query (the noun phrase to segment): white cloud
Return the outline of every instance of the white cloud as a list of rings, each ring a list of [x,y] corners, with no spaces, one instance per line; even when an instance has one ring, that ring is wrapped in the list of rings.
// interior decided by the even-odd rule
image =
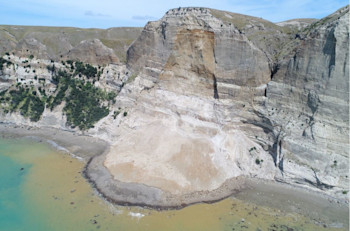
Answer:
[[[168,9],[181,7],[196,6],[214,8],[263,18],[275,22],[295,18],[321,18],[348,4],[347,0],[262,0],[248,0],[244,1],[238,0],[175,0],[171,1],[157,0],[129,0],[125,1],[105,0],[52,0],[48,1],[36,0],[17,0],[13,1],[0,1],[0,24],[5,24],[11,22],[11,19],[17,23],[23,24],[36,23],[41,20],[43,25],[47,25],[48,22],[54,22],[58,25],[64,22],[66,26],[74,26],[85,27],[98,26],[104,28],[114,26],[143,26],[149,20],[155,20],[161,18]]]
[[[97,17],[111,17],[111,15],[108,15],[100,13],[96,13],[90,10],[86,11],[85,11],[84,15],[86,16]]]

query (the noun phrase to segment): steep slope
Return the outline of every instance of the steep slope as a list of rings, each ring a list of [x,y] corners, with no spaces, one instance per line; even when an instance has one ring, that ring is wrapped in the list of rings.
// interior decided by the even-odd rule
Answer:
[[[296,47],[279,65],[278,70],[269,84],[267,90],[267,116],[277,125],[281,127],[279,150],[276,154],[277,163],[284,175],[284,180],[289,179],[297,183],[311,184],[322,189],[326,188],[330,190],[334,187],[341,187],[348,188],[349,156],[349,12],[348,6],[311,25],[305,29]]]
[[[301,30],[305,28],[311,24],[317,22],[315,21],[319,21],[317,19],[309,18],[304,18],[300,19],[292,19],[285,21],[277,23],[275,24],[282,27],[286,27],[291,29],[292,30],[297,31]]]
[[[128,50],[128,66],[134,73],[135,81],[126,85],[117,99],[118,103],[129,108],[127,118],[119,123],[110,151],[106,156],[93,160],[89,175],[97,183],[97,187],[106,189],[108,196],[117,201],[122,199],[132,203],[143,203],[157,205],[176,205],[177,199],[188,202],[205,199],[197,196],[199,191],[220,189],[223,196],[233,192],[224,187],[229,180],[239,176],[256,177],[300,184],[323,190],[343,198],[342,192],[348,188],[347,176],[348,168],[348,66],[348,7],[337,12],[338,18],[311,26],[300,36],[293,35],[286,29],[261,19],[203,8],[181,8],[168,11],[161,20],[148,23],[139,37]],[[151,186],[149,194],[144,193],[141,200],[135,197],[124,198],[121,192],[101,183],[102,170],[97,168],[102,163],[113,176],[108,179],[118,185],[122,182],[135,183]],[[130,194],[135,193],[130,185],[125,186]],[[101,128],[112,125],[107,123]]]
[[[176,56],[182,55],[178,60],[182,60],[185,56],[178,53],[182,51],[190,53],[195,49],[201,51],[202,47],[206,47],[208,53],[211,48],[211,53],[212,57],[205,63],[213,67],[208,67],[213,72],[212,77],[216,82],[218,94],[219,98],[232,98],[245,93],[244,87],[251,87],[248,91],[255,90],[257,94],[263,95],[264,91],[260,89],[270,80],[271,70],[274,64],[274,57],[277,52],[277,47],[291,40],[291,37],[283,33],[283,29],[272,23],[252,17],[244,16],[244,21],[241,15],[202,8],[180,8],[168,11],[160,21],[148,23],[140,36],[131,46],[128,51],[128,67],[137,72],[141,69],[149,75],[156,77],[161,73],[164,65],[168,62],[175,62]],[[206,36],[207,41],[202,44],[189,44],[188,47],[182,46],[182,43],[193,37],[193,41],[201,39],[201,36]],[[194,63],[198,59],[198,55],[195,57],[189,57]],[[167,68],[176,63],[168,63]],[[275,39],[281,41],[276,44]],[[194,70],[197,75],[199,71]]]
[[[27,57],[30,55],[34,55],[39,58],[50,59],[57,61],[62,59],[66,54],[85,40],[92,40],[97,39],[101,41],[103,45],[113,50],[113,55],[119,58],[123,62],[125,62],[125,54],[128,47],[139,35],[142,29],[143,28],[110,28],[105,30],[101,29],[87,29],[63,27],[46,27],[24,26],[18,26],[0,25],[0,54],[3,55],[7,52],[12,53],[12,52],[19,56]],[[84,56],[76,56],[76,58],[84,58]],[[89,49],[93,50],[94,46]],[[100,51],[95,52],[100,54]]]
[[[88,169],[88,175],[95,181],[98,188],[107,188],[117,182],[135,183],[157,188],[164,192],[154,202],[153,193],[141,202],[136,198],[127,198],[127,202],[174,206],[179,204],[179,197],[187,201],[206,200],[205,195],[198,197],[198,191],[216,190],[232,178],[240,176],[259,176],[268,179],[273,179],[276,173],[272,156],[268,152],[273,143],[273,134],[266,134],[263,128],[250,123],[246,123],[248,119],[262,122],[261,118],[255,114],[252,102],[263,100],[264,90],[270,78],[269,58],[233,25],[225,24],[211,14],[209,9],[195,8],[169,10],[160,21],[148,23],[140,36],[128,50],[128,66],[134,71],[135,81],[124,86],[117,99],[117,104],[128,108],[126,119],[113,124],[105,120],[95,132],[100,135],[104,129],[110,131],[115,139],[111,138],[112,146],[107,156],[94,159]],[[231,193],[232,185],[229,189],[221,190],[213,199],[218,199]],[[103,172],[107,170],[112,174],[114,183],[106,183]],[[120,202],[122,195],[110,192],[108,196]],[[102,164],[108,169],[98,169]]]
[[[77,46],[70,50],[68,52],[66,55],[64,55],[63,59],[68,60],[81,60],[79,61],[95,64],[106,64],[115,63],[113,64],[119,63],[119,60],[112,49],[107,47],[98,39],[94,39],[92,40],[85,40],[81,42]]]

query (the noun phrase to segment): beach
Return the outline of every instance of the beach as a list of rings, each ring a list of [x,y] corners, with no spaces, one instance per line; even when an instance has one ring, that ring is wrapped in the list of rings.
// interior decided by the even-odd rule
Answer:
[[[105,141],[90,136],[82,135],[72,132],[49,127],[33,127],[22,125],[17,125],[6,123],[0,123],[0,135],[4,138],[17,138],[24,137],[31,138],[40,142],[44,141],[49,143],[55,147],[60,150],[69,152],[77,157],[87,161],[92,157],[101,154],[107,150],[109,146]]]
[[[170,209],[179,209],[194,204],[202,202],[213,203],[232,196],[243,201],[247,201],[255,203],[262,206],[266,206],[287,212],[302,214],[309,217],[317,224],[321,226],[335,228],[344,228],[348,227],[348,203],[328,196],[324,194],[303,188],[276,182],[239,177],[228,181],[218,189],[213,191],[205,191],[182,195],[173,195],[156,188],[140,184],[120,182],[112,178],[108,171],[103,164],[104,156],[108,150],[109,145],[105,141],[92,137],[82,135],[78,135],[72,132],[59,130],[52,128],[35,128],[6,124],[0,124],[0,133],[3,138],[17,138],[26,137],[32,139],[36,142],[47,142],[55,148],[62,151],[68,152],[75,157],[85,162],[85,166],[82,172],[83,175],[97,191],[101,196],[109,202],[120,205],[132,205],[159,210]]]

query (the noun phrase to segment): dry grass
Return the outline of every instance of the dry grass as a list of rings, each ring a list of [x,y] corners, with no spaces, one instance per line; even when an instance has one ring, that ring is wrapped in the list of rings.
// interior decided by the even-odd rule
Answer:
[[[58,58],[59,55],[65,53],[73,47],[77,46],[81,41],[89,39],[99,39],[108,47],[114,50],[117,56],[122,60],[126,60],[126,50],[131,43],[140,35],[142,28],[130,28],[126,27],[122,28],[97,29],[93,28],[88,29],[69,27],[56,27],[34,26],[0,25],[0,43],[5,43],[5,41],[10,41],[17,44],[27,38],[33,38],[45,45],[50,56]],[[4,46],[0,51],[0,56],[15,49],[15,46],[9,47]]]

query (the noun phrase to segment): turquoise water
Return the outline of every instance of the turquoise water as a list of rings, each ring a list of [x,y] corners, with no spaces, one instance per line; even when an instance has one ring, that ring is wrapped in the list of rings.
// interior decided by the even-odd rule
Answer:
[[[55,150],[46,144],[25,140],[11,139],[0,139],[0,231],[76,231],[99,230],[146,230],[153,231],[174,230],[194,231],[231,230],[274,230],[277,226],[277,230],[308,230],[347,230],[343,229],[328,229],[315,225],[311,219],[295,213],[291,213],[242,201],[234,198],[229,198],[214,204],[197,204],[180,210],[166,211],[158,211],[135,207],[112,206],[97,196],[91,187],[82,176],[81,172],[85,163],[79,161],[66,154]]]
[[[33,216],[33,211],[35,213],[32,208],[27,206],[27,196],[22,193],[23,184],[26,180],[27,173],[30,171],[31,165],[18,162],[5,155],[14,152],[15,152],[22,148],[21,145],[17,146],[13,143],[0,140],[0,172],[1,170],[0,179],[0,224],[1,230],[12,230],[10,231],[23,230],[32,231],[47,230],[47,226],[41,220],[39,217]]]

